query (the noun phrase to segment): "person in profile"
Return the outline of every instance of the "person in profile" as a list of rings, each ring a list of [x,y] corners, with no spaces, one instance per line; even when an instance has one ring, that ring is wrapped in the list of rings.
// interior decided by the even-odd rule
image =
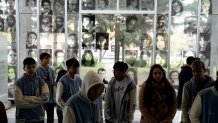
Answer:
[[[51,9],[51,4],[50,0],[43,0],[41,1],[41,5],[43,9],[43,12],[42,10],[41,15],[53,15],[53,11]]]
[[[96,33],[96,49],[104,50],[108,50],[109,38],[109,33]]]
[[[136,15],[129,15],[128,17],[127,15],[126,22],[126,32],[128,32],[132,33],[136,31],[138,19]]]
[[[54,15],[64,15],[65,10],[64,9],[64,4],[65,6],[64,0],[54,0],[53,9]]]
[[[56,33],[64,33],[65,32],[64,23],[64,18],[61,16],[57,16],[55,19],[55,27],[56,27],[53,32]]]
[[[68,0],[67,3],[67,10],[68,14],[73,14],[78,12],[79,10],[79,0]]]
[[[126,9],[129,10],[138,10],[139,8],[139,0],[127,0]]]
[[[108,4],[108,0],[98,0],[98,2],[97,9],[100,10],[107,10]]]
[[[52,31],[52,17],[47,15],[43,16],[40,16],[40,32],[45,33],[51,33]]]
[[[15,1],[16,0],[5,0],[6,4],[6,11],[5,9],[4,14],[9,15],[15,15],[16,14],[16,10],[14,9]]]
[[[103,80],[103,82],[104,84],[108,84],[108,82],[105,78],[106,73],[106,69],[104,68],[99,68],[98,71],[99,76],[100,75]]]
[[[8,32],[12,32],[12,33],[16,32],[16,28],[15,23],[16,25],[16,20],[14,16],[15,15],[8,15],[6,19],[6,24],[7,24],[5,28],[5,31]]]
[[[89,32],[90,33],[95,31],[95,15],[83,15],[82,18],[82,32]]]
[[[5,31],[4,28],[5,22],[4,24],[4,20],[1,16],[0,19],[0,32],[4,32]]]
[[[27,39],[26,44],[26,48],[32,48],[36,49],[37,47],[37,36],[36,32],[27,32]]]
[[[82,0],[82,9],[85,10],[94,10],[95,8],[95,0]]]
[[[85,50],[82,56],[82,59],[81,64],[84,66],[92,67],[95,66],[95,63],[93,54],[91,50]]]

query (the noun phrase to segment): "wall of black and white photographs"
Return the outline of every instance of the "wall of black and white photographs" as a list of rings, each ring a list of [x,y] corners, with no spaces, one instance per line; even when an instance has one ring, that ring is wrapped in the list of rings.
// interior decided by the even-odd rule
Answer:
[[[65,68],[65,61],[73,57],[78,59],[81,64],[81,68],[80,72],[81,76],[88,70],[92,69],[96,71],[100,68],[104,68],[107,71],[106,80],[109,80],[113,76],[112,67],[118,48],[119,50],[119,60],[125,61],[132,68],[136,70],[138,84],[143,81],[151,65],[155,63],[161,64],[166,70],[170,78],[170,71],[180,71],[181,66],[185,64],[186,57],[191,55],[200,58],[204,61],[209,73],[211,73],[211,66],[215,64],[211,56],[211,51],[216,52],[215,50],[217,45],[212,43],[213,39],[217,39],[216,35],[213,35],[214,30],[215,14],[217,14],[217,9],[213,6],[218,4],[216,0],[202,0],[201,13],[197,13],[198,7],[197,0],[190,0],[189,2],[182,0],[172,0],[172,4],[169,4],[169,0],[162,0],[157,3],[157,10],[155,10],[155,0],[64,0],[22,0],[18,2],[18,0],[1,0],[0,5],[0,35],[7,35],[8,71],[8,75],[12,76],[7,80],[12,82],[23,73],[22,66],[22,60],[27,56],[32,57],[39,62],[39,54],[43,52],[47,52],[51,54],[52,58],[50,64],[56,72],[61,69]],[[119,44],[114,40],[119,29]],[[200,17],[200,27],[198,27],[199,22],[197,17]],[[119,21],[119,27],[115,24]],[[176,81],[176,79],[172,77],[172,81]],[[171,6],[171,12],[168,11]],[[123,14],[115,14],[117,12]]]

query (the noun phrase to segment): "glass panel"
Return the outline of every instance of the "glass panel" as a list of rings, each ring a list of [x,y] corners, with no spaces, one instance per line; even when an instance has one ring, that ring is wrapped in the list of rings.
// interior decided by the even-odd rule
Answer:
[[[67,13],[70,14],[78,13],[79,11],[79,0],[68,0],[67,3]]]
[[[160,14],[164,14],[168,13],[169,7],[168,9],[169,5],[169,0],[156,0],[158,1],[157,4],[157,13]]]
[[[140,9],[141,10],[149,10],[153,11],[154,9],[154,0],[141,0]]]
[[[96,10],[116,10],[117,5],[117,1],[115,0],[97,0]]]
[[[119,9],[122,10],[139,10],[139,0],[119,0],[119,7],[120,5]]]
[[[95,10],[95,0],[82,0],[82,9],[85,10]]]
[[[37,11],[37,1],[35,0],[23,0],[18,2],[19,6],[19,13],[36,13]]]

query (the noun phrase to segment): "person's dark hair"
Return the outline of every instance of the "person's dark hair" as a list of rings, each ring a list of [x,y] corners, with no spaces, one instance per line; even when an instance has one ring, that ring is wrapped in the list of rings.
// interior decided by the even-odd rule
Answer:
[[[58,83],[60,78],[67,73],[67,71],[63,69],[62,69],[60,70],[59,71],[56,79],[56,83]]]
[[[128,65],[126,63],[119,61],[115,63],[113,67],[113,69],[120,70],[118,71],[126,72],[128,68]]]
[[[146,82],[145,93],[144,91],[145,99],[148,101],[145,101],[145,105],[148,107],[150,107],[152,104],[152,94],[155,93],[153,89],[152,82],[154,81],[153,74],[154,69],[158,68],[159,69],[160,69],[163,74],[163,78],[162,78],[161,82],[164,82],[165,84],[164,93],[165,91],[167,98],[166,96],[166,101],[168,106],[172,106],[174,102],[174,99],[172,98],[174,95],[174,89],[171,85],[169,81],[167,80],[165,71],[162,66],[158,64],[154,64],[151,68],[149,74],[149,75],[146,81],[144,82]]]
[[[78,12],[79,10],[79,0],[76,0],[77,2],[75,11]],[[70,13],[69,5],[70,6],[69,0],[67,2],[67,11]]]
[[[55,51],[55,57],[57,57],[57,54],[63,52],[64,54],[64,51],[59,49]]]
[[[127,0],[126,8],[127,7],[131,5],[131,2],[136,2],[133,0]],[[138,5],[139,1],[140,0],[135,1],[137,2],[137,9],[139,5],[139,3]]]
[[[46,57],[49,57],[50,59],[51,55],[49,53],[45,52],[44,52],[40,54],[40,60],[41,60]]]
[[[99,68],[98,71],[99,74],[99,71],[106,71],[106,69],[104,68]]]
[[[35,35],[37,40],[37,36],[36,32],[28,32],[27,35],[28,38],[30,35],[31,34]]]
[[[81,64],[85,66],[94,66],[95,64],[94,58],[93,54],[91,50],[85,50],[85,51],[82,56]],[[88,60],[87,62],[86,55],[89,54],[90,54],[92,58],[91,59],[90,64],[87,64]]]
[[[108,7],[108,0],[99,0],[98,1],[99,4],[99,1],[104,1],[106,7],[107,5]]]
[[[23,62],[23,66],[25,67],[27,65],[31,65],[36,64],[36,62],[33,58],[29,57],[28,57],[24,59]]]
[[[190,65],[196,60],[193,56],[189,56],[188,58],[187,56],[186,62],[189,66]]]
[[[172,16],[179,14],[180,15],[183,11],[183,6],[181,1],[177,0],[173,0],[172,3]],[[177,13],[173,7],[173,4],[176,3],[180,6],[180,11],[178,12]]]
[[[51,5],[51,4],[50,0],[42,0],[41,3],[41,4],[43,7],[45,2],[49,3],[50,7]]]
[[[16,22],[16,20],[14,16],[15,15],[8,15],[6,19],[6,23],[11,26],[14,26]],[[11,23],[10,25],[9,18],[13,19],[14,20],[14,24],[12,25]]]
[[[195,60],[191,65],[192,69],[196,69],[203,68],[205,70],[206,70],[205,67],[204,62],[203,62],[199,60]]]
[[[70,68],[72,66],[76,67],[80,67],[79,62],[77,59],[73,58],[69,59],[66,61],[66,63],[67,68]]]
[[[127,16],[126,21],[126,25],[128,25],[129,24],[131,20],[135,20],[138,21],[138,19],[136,15],[129,15],[131,16]]]
[[[55,21],[56,23],[57,19],[61,19],[62,21],[63,22],[64,22],[64,18],[61,16],[56,16]]]

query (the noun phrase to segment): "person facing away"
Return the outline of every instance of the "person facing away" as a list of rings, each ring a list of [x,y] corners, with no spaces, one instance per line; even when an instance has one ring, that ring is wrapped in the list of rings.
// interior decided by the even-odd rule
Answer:
[[[139,109],[142,115],[141,118],[140,122],[143,123],[172,123],[172,121],[176,113],[176,94],[173,87],[171,85],[169,81],[167,80],[165,72],[162,66],[158,64],[154,64],[151,68],[147,79],[141,86],[139,93]]]
[[[54,100],[55,96],[55,92],[54,88],[55,84],[55,75],[54,70],[50,67],[49,66],[51,55],[46,52],[44,52],[40,54],[40,64],[36,69],[36,74],[40,77],[47,83],[49,90],[50,94],[49,92],[49,100],[48,102],[44,104],[44,108],[46,112],[47,116],[47,123],[53,123],[54,121],[54,106],[55,102]]]
[[[196,59],[192,56],[188,56],[190,57],[187,57],[186,62],[188,64],[186,64],[181,67],[181,70],[179,74],[179,85],[178,89],[177,102],[177,108],[180,109],[181,109],[182,95],[183,87],[186,82],[190,80],[193,76],[192,72],[191,65]]]
[[[106,123],[111,123],[132,122],[134,118],[134,114],[136,105],[136,87],[135,83],[129,76],[125,74],[128,68],[128,66],[126,63],[118,61],[114,64],[113,69],[114,76],[109,82],[107,87],[105,96],[104,98],[105,102],[104,109],[105,119]]]
[[[15,88],[14,92],[15,96],[14,100],[16,105],[16,123],[25,123],[29,122],[34,123],[44,123],[44,111],[43,104],[48,102],[49,98],[49,90],[47,85],[43,79],[39,76],[36,73],[36,62],[33,58],[29,57],[28,57],[24,59],[23,64],[23,68],[25,72],[15,83]]]
[[[210,77],[204,74],[205,72],[205,67],[203,62],[199,60],[195,60],[192,64],[191,66],[192,70],[193,76],[189,81],[184,84],[182,96],[182,101],[181,105],[182,113],[182,119],[181,119],[183,123],[191,123],[189,117],[189,113],[194,100],[197,95],[197,93],[206,88],[211,86],[213,83],[213,79]]]
[[[58,123],[62,123],[63,117],[63,113],[61,109],[60,111],[61,107],[57,105],[57,109],[56,110],[58,119]],[[59,82],[60,78],[66,74],[68,72],[66,70],[62,69],[60,70],[59,70],[57,75],[56,84]]]
[[[70,97],[78,92],[81,86],[82,82],[82,81],[78,74],[77,75],[79,67],[80,66],[78,60],[74,58],[72,58],[66,61],[67,70],[67,73],[63,76],[60,79],[57,85],[56,98],[57,105],[61,107],[57,110],[62,111],[67,101]]]
[[[66,123],[102,123],[101,110],[100,106],[99,108],[99,103],[98,99],[100,98],[102,93],[104,89],[104,84],[101,77],[95,72],[93,71],[88,71],[85,75],[82,83],[81,90],[76,94],[70,97],[66,104],[65,108],[64,106],[63,118],[63,122]]]
[[[0,101],[0,123],[8,123],[8,121],[5,107],[3,103],[3,102]]]
[[[215,84],[209,88],[203,90],[198,93],[194,101],[190,111],[189,115],[191,122],[192,123],[216,123],[218,120],[217,114],[218,114],[218,80],[218,72],[217,70],[216,77],[217,75],[216,79]]]

